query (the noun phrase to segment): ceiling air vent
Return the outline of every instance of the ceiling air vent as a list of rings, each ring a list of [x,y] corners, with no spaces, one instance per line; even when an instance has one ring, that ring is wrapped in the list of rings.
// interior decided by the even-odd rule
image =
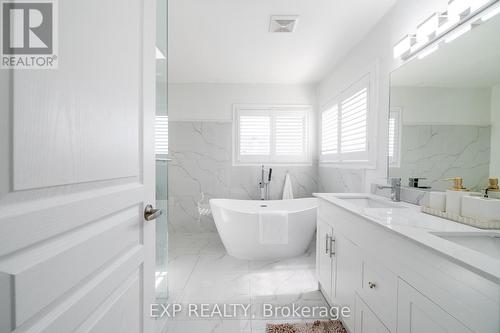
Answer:
[[[298,19],[298,16],[271,16],[270,28],[269,31],[274,33],[289,32],[287,33],[293,32],[295,31]]]

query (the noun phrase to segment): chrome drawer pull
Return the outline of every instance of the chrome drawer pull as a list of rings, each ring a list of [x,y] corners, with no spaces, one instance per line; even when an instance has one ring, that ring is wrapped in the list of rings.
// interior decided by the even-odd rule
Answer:
[[[376,288],[376,284],[372,282],[368,282],[369,288],[371,289],[375,289]]]

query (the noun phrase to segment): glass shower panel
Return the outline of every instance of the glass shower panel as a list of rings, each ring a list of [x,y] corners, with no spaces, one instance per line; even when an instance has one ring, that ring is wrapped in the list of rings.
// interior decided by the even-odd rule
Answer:
[[[156,55],[156,110],[155,133],[156,178],[156,207],[162,209],[163,213],[157,220],[156,229],[156,295],[157,299],[164,299],[168,298],[168,281],[167,277],[168,251],[168,229],[167,225],[168,221],[167,203],[168,199],[167,183],[168,163],[168,138],[167,77],[167,0],[157,0],[157,32]]]

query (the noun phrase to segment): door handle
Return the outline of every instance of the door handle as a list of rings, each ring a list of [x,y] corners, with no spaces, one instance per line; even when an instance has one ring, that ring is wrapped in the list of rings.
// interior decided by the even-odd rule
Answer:
[[[150,204],[146,206],[144,212],[144,219],[147,221],[152,221],[162,215],[162,210],[160,209],[154,209],[152,205],[151,206]]]

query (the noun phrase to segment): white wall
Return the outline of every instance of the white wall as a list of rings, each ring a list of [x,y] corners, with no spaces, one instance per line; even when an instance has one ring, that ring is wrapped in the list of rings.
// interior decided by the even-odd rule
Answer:
[[[491,141],[491,147],[490,170],[490,177],[500,177],[500,85],[492,88],[492,97],[491,106],[492,104],[491,117],[492,130]]]
[[[391,106],[397,107],[401,107],[403,111],[403,124],[436,124],[459,125],[489,125],[491,120],[491,107],[492,97],[490,88],[453,88],[431,87],[393,87],[391,90]]]
[[[337,95],[351,83],[356,81],[375,63],[379,63],[379,72],[378,89],[379,93],[378,106],[378,135],[376,144],[378,148],[376,169],[362,171],[363,177],[361,184],[349,190],[355,191],[361,189],[369,192],[371,183],[384,181],[387,174],[387,123],[389,104],[390,73],[400,65],[402,61],[393,59],[392,51],[395,44],[405,35],[414,31],[417,25],[423,21],[435,11],[444,11],[447,5],[448,0],[400,0],[393,8],[379,23],[347,56],[342,62],[335,66],[334,70],[323,79],[318,86],[317,91],[319,106]],[[350,183],[349,172],[342,172],[344,179],[339,179],[335,181],[320,179],[320,183],[341,184]],[[338,173],[328,170],[331,168],[321,168],[320,172],[321,178],[328,177],[335,177]],[[325,191],[336,191],[336,187],[326,187]]]
[[[228,121],[232,120],[232,108],[233,104],[294,104],[315,105],[315,91],[313,85],[272,85],[258,84],[254,85],[250,84],[225,84],[193,83],[191,84],[169,84],[169,118],[171,121],[194,120],[209,120]]]

